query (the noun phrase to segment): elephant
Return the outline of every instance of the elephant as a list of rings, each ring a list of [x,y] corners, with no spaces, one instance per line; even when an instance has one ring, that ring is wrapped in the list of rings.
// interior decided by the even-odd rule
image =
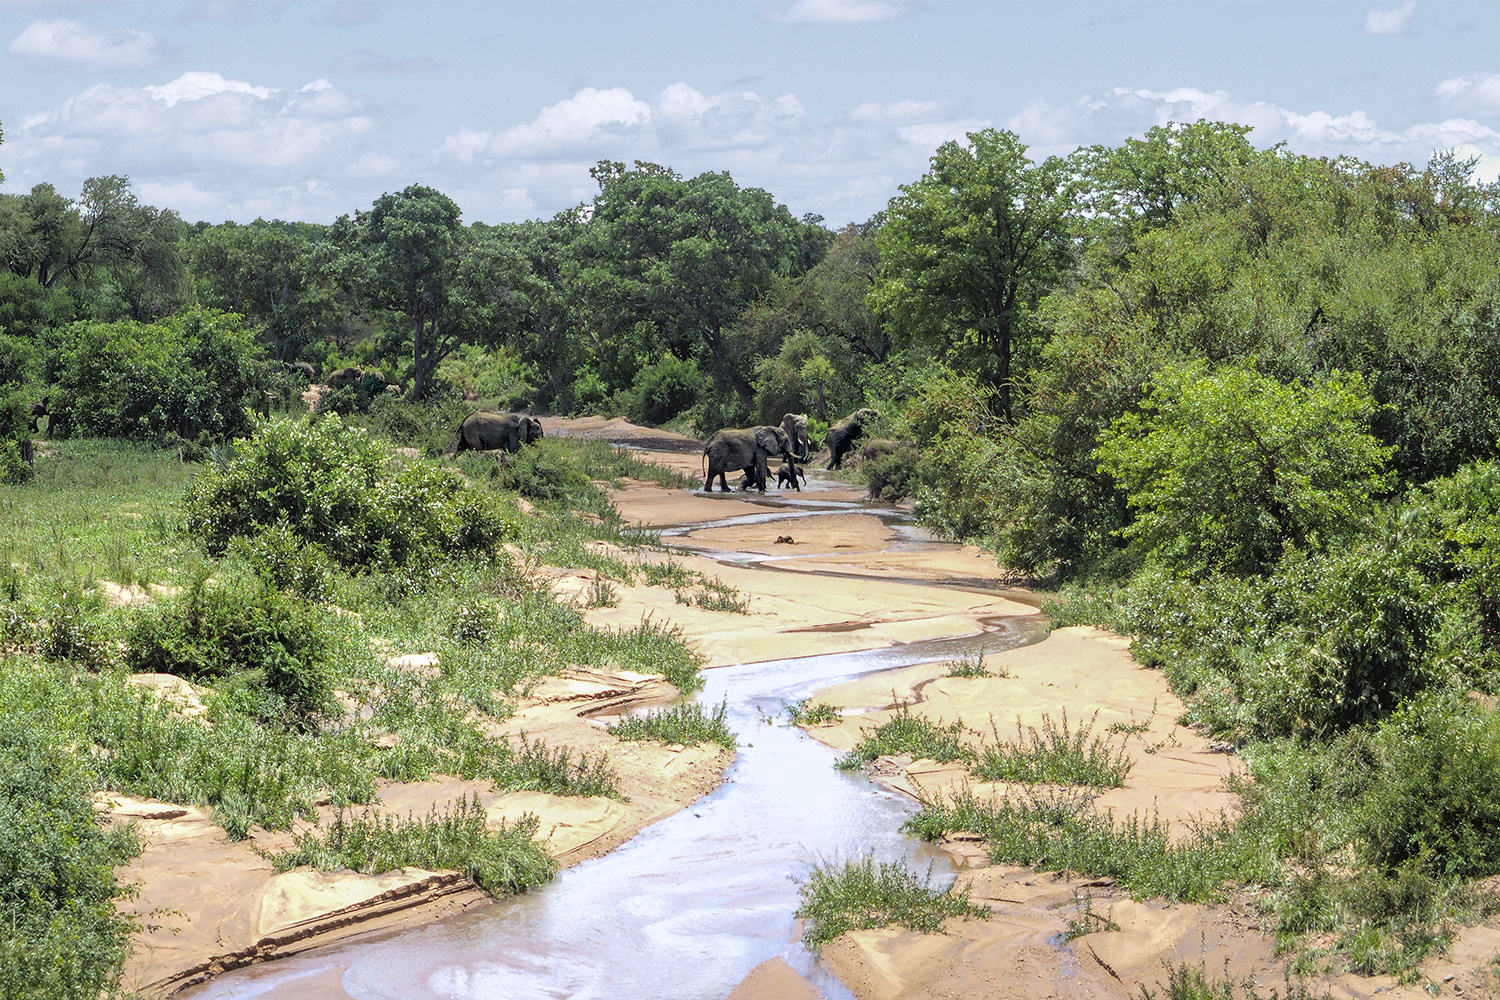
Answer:
[[[782,428],[763,425],[751,428],[731,428],[719,430],[711,436],[704,449],[707,470],[703,491],[712,492],[712,480],[718,476],[722,492],[730,492],[725,475],[729,470],[742,469],[753,474],[753,483],[760,492],[765,492],[769,457],[778,455],[788,462],[793,461],[791,440]]]
[[[783,464],[777,472],[777,488],[788,486],[800,492],[799,477],[805,483],[806,475],[803,469],[792,463],[788,462]]]
[[[295,362],[283,362],[284,369],[289,373],[294,372],[299,373],[305,377],[309,384],[315,383],[317,379],[317,369],[310,363],[303,361]]]
[[[879,417],[879,413],[873,409],[861,408],[830,427],[825,438],[825,443],[830,453],[830,460],[827,468],[831,470],[840,468],[843,460],[855,441],[864,433],[865,425]]]
[[[49,415],[50,396],[45,396],[40,400],[29,403],[30,420],[29,427],[30,433],[37,433],[39,429],[39,419]]]
[[[328,374],[326,381],[327,387],[333,389],[339,388],[349,385],[357,385],[363,378],[365,373],[358,367],[350,366],[338,369]]]
[[[793,444],[793,452],[797,462],[805,463],[809,460],[811,451],[810,445],[808,417],[804,414],[793,414],[789,413],[784,415],[781,425]]]
[[[542,439],[543,432],[540,420],[524,413],[489,411],[475,411],[467,416],[458,427],[457,439],[446,453],[448,457],[454,457],[460,452],[466,450],[486,451],[490,450],[519,451],[522,446]]]

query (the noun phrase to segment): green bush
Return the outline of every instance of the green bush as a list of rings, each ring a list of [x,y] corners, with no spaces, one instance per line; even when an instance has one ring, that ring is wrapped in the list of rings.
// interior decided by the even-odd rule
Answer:
[[[393,468],[386,447],[361,430],[345,427],[336,415],[317,421],[275,420],[261,424],[252,438],[239,444],[229,463],[209,465],[189,489],[184,504],[189,530],[203,537],[211,553],[221,554],[234,537],[255,535],[281,524],[305,541],[319,546],[332,559],[350,568],[401,566],[460,556],[485,556],[516,530],[496,499],[429,463],[416,461]]]
[[[115,989],[129,945],[130,921],[116,911],[116,902],[131,893],[115,879],[114,866],[124,864],[138,849],[129,830],[108,831],[100,826],[90,802],[95,782],[79,755],[56,739],[57,734],[43,721],[8,701],[0,715],[0,913],[0,996],[44,1000],[92,1000]]]
[[[864,766],[879,756],[911,755],[915,759],[928,759],[943,763],[959,760],[973,761],[975,753],[964,741],[965,728],[960,720],[946,725],[932,723],[924,717],[912,714],[904,702],[891,719],[874,727],[864,727],[860,742],[836,763],[838,769],[851,770]]]
[[[1500,873],[1500,715],[1451,695],[1432,695],[1412,702],[1387,720],[1373,737],[1374,771],[1358,800],[1356,825],[1370,860],[1389,870],[1413,860],[1421,868],[1443,877],[1475,878]]]
[[[169,673],[201,682],[247,675],[237,679],[270,695],[260,715],[271,718],[283,717],[299,726],[308,726],[331,705],[331,644],[317,612],[260,581],[248,584],[236,581],[212,585],[200,574],[180,596],[158,603],[140,615],[129,636],[126,663],[132,671]]]
[[[705,391],[705,381],[693,360],[682,360],[670,354],[666,354],[655,362],[639,370],[633,383],[631,392],[633,399],[630,415],[631,419],[651,425],[659,425],[679,415],[695,404]]]
[[[716,743],[731,751],[738,745],[735,736],[726,723],[727,704],[722,704],[709,714],[698,703],[684,703],[666,709],[654,710],[643,715],[627,716],[608,726],[609,731],[619,739],[630,741],[650,739],[658,742],[691,746],[706,742]]]
[[[203,433],[225,438],[248,428],[247,406],[257,408],[263,395],[264,370],[258,361],[261,351],[242,316],[210,310],[195,310],[151,324],[123,321],[115,323],[77,323],[65,329],[48,362],[56,377],[53,407],[74,430],[97,436],[147,438],[171,431],[189,440]]]
[[[234,537],[230,548],[251,566],[259,577],[274,588],[314,602],[329,600],[333,587],[333,566],[327,555],[319,546],[296,535],[284,519],[256,535]]]

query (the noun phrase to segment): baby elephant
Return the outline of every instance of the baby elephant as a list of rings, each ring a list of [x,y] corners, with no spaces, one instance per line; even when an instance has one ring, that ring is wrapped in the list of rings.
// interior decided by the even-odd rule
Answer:
[[[801,487],[798,482],[799,476],[802,482],[806,482],[806,475],[804,470],[792,463],[783,463],[777,474],[777,488],[789,487],[801,492]]]

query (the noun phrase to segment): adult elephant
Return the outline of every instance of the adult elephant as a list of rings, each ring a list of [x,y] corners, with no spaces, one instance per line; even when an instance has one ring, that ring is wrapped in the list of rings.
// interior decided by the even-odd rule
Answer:
[[[768,461],[773,455],[782,457],[786,461],[793,461],[791,440],[782,428],[762,425],[750,428],[732,428],[719,430],[710,437],[703,452],[708,466],[703,491],[712,492],[712,480],[718,476],[722,492],[729,492],[726,476],[727,472],[742,469],[753,473],[753,485],[761,492],[765,491],[768,472]]]
[[[805,463],[809,460],[811,449],[810,445],[808,417],[804,414],[793,414],[789,413],[784,415],[781,426],[791,441],[796,461],[800,463]]]
[[[827,468],[831,470],[840,468],[844,457],[852,447],[854,442],[863,435],[866,425],[879,417],[879,413],[873,409],[861,408],[830,427],[825,438],[825,443],[829,449],[830,459]]]
[[[541,439],[543,435],[541,420],[523,413],[491,411],[475,411],[467,416],[458,427],[457,439],[446,453],[450,458],[465,450],[487,451],[500,449],[509,452],[516,452],[524,445]]]

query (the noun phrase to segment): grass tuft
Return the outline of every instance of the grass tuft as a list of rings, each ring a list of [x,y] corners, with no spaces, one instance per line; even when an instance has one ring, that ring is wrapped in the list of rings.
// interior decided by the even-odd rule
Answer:
[[[653,740],[664,743],[689,746],[707,742],[716,743],[732,751],[737,745],[736,737],[726,724],[727,702],[723,702],[710,715],[698,703],[685,703],[639,715],[623,718],[608,727],[608,731],[621,740]]]
[[[831,724],[839,720],[841,711],[835,706],[828,703],[813,703],[811,697],[795,703],[784,703],[784,710],[791,725],[821,726]]]
[[[947,663],[949,668],[946,677],[973,679],[1008,676],[1003,672],[994,673],[986,666],[984,660],[985,655],[982,651],[977,653],[960,657]]]
[[[835,764],[840,770],[854,770],[867,764],[879,757],[909,754],[915,759],[929,759],[943,764],[956,760],[971,761],[975,759],[974,751],[963,741],[964,728],[960,720],[946,726],[928,721],[925,717],[913,715],[906,704],[902,702],[893,718],[875,727],[863,729],[861,741]]]
[[[1106,788],[1121,788],[1134,764],[1122,747],[1112,748],[1104,737],[1090,738],[1097,714],[1075,732],[1070,732],[1065,710],[1060,728],[1045,714],[1040,732],[1034,727],[1024,727],[1017,719],[1017,738],[1014,744],[1002,743],[992,721],[995,743],[984,747],[970,774],[982,781],[1072,785]]]
[[[931,871],[920,877],[903,862],[876,862],[868,856],[840,864],[816,864],[800,887],[801,903],[795,915],[808,921],[803,938],[806,947],[816,949],[847,931],[896,925],[927,934],[941,931],[943,920],[952,917],[988,917],[989,907],[970,903],[968,887],[959,888],[956,883],[942,890],[931,885]]]
[[[295,848],[270,855],[278,872],[306,864],[324,872],[345,868],[366,874],[378,874],[408,867],[460,871],[493,896],[518,893],[549,882],[557,870],[555,861],[533,840],[540,822],[529,813],[514,824],[489,829],[485,811],[476,795],[472,801],[461,799],[441,813],[435,808],[423,819],[401,819],[367,812],[357,817],[340,814],[325,833],[314,830],[297,838]]]

